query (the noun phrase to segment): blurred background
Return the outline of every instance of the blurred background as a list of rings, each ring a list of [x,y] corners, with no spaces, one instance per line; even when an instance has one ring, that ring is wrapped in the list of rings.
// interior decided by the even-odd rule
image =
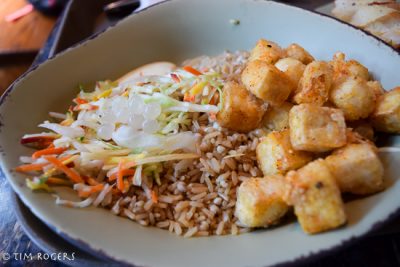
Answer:
[[[1,0],[0,5],[0,94],[19,76],[29,68],[36,54],[46,40],[56,21],[56,17],[52,17],[46,16],[38,11],[33,10],[28,14],[16,20],[6,19],[6,17],[23,8],[29,5],[25,0]]]
[[[37,63],[56,53],[102,29],[135,11],[163,0],[81,0],[0,0],[0,95],[4,92],[11,83],[28,69],[36,58]],[[284,2],[310,9],[323,5],[333,1],[325,0],[284,0]],[[47,49],[41,57],[37,58],[39,52],[47,44]]]
[[[141,8],[155,3],[161,0],[124,0],[120,1],[104,0],[87,0],[83,1],[55,0],[0,0],[0,94],[2,94],[13,81],[29,69],[32,65],[40,62],[98,31],[103,29],[113,23],[137,10],[140,4],[142,4]]]

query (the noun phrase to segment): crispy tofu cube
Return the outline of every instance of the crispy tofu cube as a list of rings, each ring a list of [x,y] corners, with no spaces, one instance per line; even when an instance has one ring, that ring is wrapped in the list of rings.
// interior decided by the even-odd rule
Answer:
[[[285,51],[277,44],[271,41],[266,40],[264,39],[260,39],[252,50],[250,54],[249,61],[257,60],[261,60],[266,62],[270,64],[274,64],[276,62],[281,58],[285,57]]]
[[[350,144],[333,152],[333,154],[324,159],[337,182],[341,191],[356,194],[371,194],[379,191],[383,189],[383,177],[384,169],[382,164],[376,153],[376,148],[371,144],[364,143],[360,144]]]
[[[267,129],[272,130],[279,131],[284,129],[289,128],[289,114],[290,110],[293,106],[291,103],[285,102],[280,106],[268,106],[267,110],[263,118],[261,125],[265,126]]]
[[[370,75],[368,69],[357,61],[356,60],[352,60],[346,61],[345,58],[345,54],[340,52],[339,52],[334,55],[333,60],[329,63],[332,65],[334,74],[333,73],[334,84],[338,84],[347,79],[350,77],[357,77],[363,79],[367,81],[370,79]]]
[[[262,139],[262,140],[258,145],[256,149],[256,153],[259,166],[263,172],[264,175],[283,174],[290,170],[294,170],[299,168],[303,166],[312,160],[312,155],[307,152],[294,150],[291,144],[290,139],[290,133],[288,129],[287,130],[277,131],[272,132]]]
[[[334,105],[342,110],[344,114],[346,120],[352,121],[367,118],[373,111],[375,107],[376,97],[374,89],[368,86],[367,82],[363,79],[356,77],[349,77],[341,83],[332,87],[330,94],[330,100]]]
[[[275,176],[268,176],[264,178],[250,178],[244,181],[240,186],[237,192],[237,198],[235,214],[241,223],[249,227],[266,227],[275,224],[285,215],[288,210],[287,204],[283,201],[282,197],[284,190],[284,177],[277,175]]]
[[[368,81],[367,84],[373,91],[375,94],[376,98],[377,98],[384,94],[385,92],[385,91],[382,86],[380,82],[378,81]]]
[[[289,115],[290,137],[292,145],[296,150],[302,150],[314,152],[324,152],[346,145],[346,125],[342,111],[338,109],[326,107],[322,107],[312,104],[302,104],[293,107],[290,111]]]
[[[362,135],[350,128],[347,128],[346,133],[346,144],[364,144],[364,143],[373,145],[373,147],[375,147],[374,142]]]
[[[221,109],[217,115],[217,122],[223,127],[240,132],[248,132],[258,127],[262,119],[266,109],[262,100],[258,99],[253,95],[243,86],[233,81],[229,81],[224,85],[223,92],[223,104]]]
[[[310,63],[315,60],[314,59],[313,56],[309,53],[302,47],[299,45],[295,43],[293,43],[285,49],[287,57],[293,58],[298,60],[304,64],[306,65]]]
[[[295,213],[303,230],[307,233],[312,234],[317,233],[336,228],[342,225],[346,222],[346,217],[339,189],[334,178],[326,164],[321,158],[308,164],[302,168],[296,171],[291,171],[287,174],[286,179],[287,184],[286,188],[285,199],[289,205],[293,205]]]
[[[246,67],[242,72],[241,79],[246,88],[255,95],[259,98],[272,105],[277,106],[281,105],[288,97],[293,89],[293,85],[287,75],[279,70],[273,65],[260,60],[249,61]]]
[[[297,87],[298,84],[303,74],[306,67],[302,62],[296,59],[292,58],[283,58],[276,62],[275,65],[279,70],[285,73],[296,87]]]
[[[400,133],[400,87],[397,87],[387,92],[378,98],[375,110],[371,117],[371,121],[375,129],[379,131],[391,133]]]
[[[329,92],[332,85],[333,71],[331,67],[328,63],[321,61],[314,61],[307,65],[301,78],[298,85],[297,89],[294,94],[293,101],[298,104],[305,103],[312,103],[317,104],[322,106],[329,98]]]
[[[368,121],[364,120],[360,120],[358,121],[349,122],[348,125],[348,126],[353,129],[353,131],[357,133],[362,137],[368,140],[373,141],[374,141],[374,130],[372,126]]]

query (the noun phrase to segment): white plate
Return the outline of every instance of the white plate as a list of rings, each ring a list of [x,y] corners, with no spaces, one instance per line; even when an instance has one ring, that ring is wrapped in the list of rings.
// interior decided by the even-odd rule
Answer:
[[[111,215],[108,211],[96,208],[74,209],[56,206],[50,194],[30,192],[24,185],[24,176],[11,171],[18,163],[18,156],[32,152],[18,143],[24,133],[38,132],[36,125],[46,119],[48,111],[65,111],[76,92],[77,84],[110,78],[115,78],[136,66],[158,60],[180,62],[184,59],[203,54],[215,55],[226,49],[250,49],[260,37],[273,40],[284,46],[296,42],[302,45],[317,58],[327,60],[338,50],[368,66],[375,78],[381,80],[385,88],[389,89],[400,83],[398,72],[400,65],[400,56],[396,51],[364,32],[330,18],[300,9],[269,1],[239,0],[177,0],[166,2],[140,12],[127,18],[116,26],[94,38],[48,61],[26,75],[13,85],[0,102],[1,126],[0,146],[2,150],[1,165],[12,187],[34,214],[57,231],[87,247],[118,260],[140,266],[264,266],[291,261],[335,248],[356,237],[362,236],[378,223],[385,220],[400,207],[400,184],[397,178],[399,156],[386,154],[383,159],[386,166],[386,176],[390,186],[386,191],[364,199],[346,204],[349,222],[346,227],[311,237],[303,233],[297,223],[236,236],[185,239],[155,228],[144,228],[129,220]],[[239,25],[230,24],[231,19],[241,20]],[[398,141],[398,137],[390,139],[393,145]]]

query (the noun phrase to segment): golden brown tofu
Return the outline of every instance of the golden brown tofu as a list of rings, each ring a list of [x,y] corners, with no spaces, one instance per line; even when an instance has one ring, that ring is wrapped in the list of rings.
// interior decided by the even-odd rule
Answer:
[[[321,61],[315,61],[307,65],[301,78],[298,85],[297,89],[294,94],[293,101],[298,104],[305,103],[312,103],[317,104],[322,106],[329,98],[329,92],[332,85],[333,71],[331,67],[328,63]]]
[[[362,136],[362,137],[371,141],[374,141],[374,130],[372,126],[368,121],[364,120],[358,120],[360,121],[355,121],[347,123],[348,127],[352,128],[354,132],[355,132]]]
[[[387,92],[378,98],[375,110],[372,114],[371,119],[374,128],[379,131],[391,133],[400,133],[400,87],[397,87]]]
[[[288,102],[284,102],[281,106],[268,106],[267,111],[266,111],[261,124],[265,127],[270,130],[274,130],[279,131],[284,129],[289,128],[289,113],[290,109],[294,106],[292,104]]]
[[[333,67],[334,75],[333,74],[334,80],[334,84],[338,84],[350,77],[358,77],[367,81],[370,79],[370,75],[368,69],[357,61],[356,60],[352,60],[346,61],[345,58],[345,54],[340,52],[339,52],[334,55],[334,56],[332,61],[330,62]]]
[[[276,106],[280,105],[286,100],[293,89],[293,85],[287,75],[279,70],[273,65],[260,60],[249,61],[246,67],[242,72],[241,79],[246,88],[255,95],[269,104]]]
[[[334,105],[342,110],[344,114],[346,120],[352,121],[367,118],[373,111],[375,107],[376,100],[376,96],[373,88],[369,87],[366,81],[358,77],[349,77],[341,83],[332,87],[330,94],[330,100]]]
[[[307,233],[312,234],[317,233],[336,228],[342,225],[346,222],[346,217],[339,189],[334,178],[326,164],[321,158],[308,164],[302,168],[296,171],[291,171],[287,174],[286,179],[287,184],[286,188],[285,199],[289,205],[293,205],[295,213],[303,230]]]
[[[290,133],[288,129],[287,130],[277,131],[272,132],[262,139],[258,145],[256,151],[257,158],[258,164],[264,175],[283,174],[290,170],[294,170],[299,168],[303,166],[307,163],[312,160],[312,155],[307,152],[295,150],[292,146],[290,140]]]
[[[385,92],[385,91],[382,86],[380,82],[378,81],[368,81],[367,84],[373,91],[376,97],[377,98],[384,94]]]
[[[304,64],[306,65],[314,61],[314,59],[311,55],[311,54],[307,52],[304,48],[299,45],[295,43],[293,44],[292,44],[285,49],[287,56],[298,60]]]
[[[341,191],[356,194],[371,194],[379,191],[383,189],[383,174],[384,170],[381,162],[376,153],[376,148],[372,144],[365,143],[361,144],[350,144],[333,152],[333,154],[324,159],[337,182]]]
[[[220,126],[239,132],[248,132],[258,127],[262,119],[266,109],[263,102],[250,93],[244,86],[232,81],[230,81],[225,84],[223,89],[222,106],[221,110],[217,113],[217,121]]]
[[[285,73],[295,86],[296,88],[303,74],[306,67],[302,62],[296,59],[292,58],[283,58],[276,62],[275,65],[279,70]]]
[[[277,175],[275,176],[268,176],[264,178],[250,178],[244,181],[240,186],[237,193],[237,198],[235,214],[241,223],[249,227],[265,227],[276,224],[286,213],[288,209],[287,204],[283,201],[282,197],[284,190],[284,177]]]
[[[314,104],[302,104],[293,107],[290,111],[289,115],[290,135],[292,146],[297,150],[302,150],[314,152],[324,152],[346,145],[346,125],[342,111],[338,109],[326,107],[321,107]]]
[[[266,62],[270,64],[274,64],[276,62],[281,58],[285,57],[285,51],[277,44],[271,41],[266,40],[264,39],[260,39],[252,50],[250,54],[249,61],[257,60],[261,60]]]
[[[357,132],[350,128],[347,128],[346,131],[347,146],[349,144],[368,144],[372,145],[372,147],[376,148],[374,142],[369,139],[368,139]],[[378,151],[377,149],[376,152]]]

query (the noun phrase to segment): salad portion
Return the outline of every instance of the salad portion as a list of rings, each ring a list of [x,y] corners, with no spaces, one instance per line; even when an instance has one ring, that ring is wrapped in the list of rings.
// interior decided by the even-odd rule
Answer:
[[[41,189],[52,191],[49,185],[72,185],[81,197],[89,197],[95,193],[103,191],[106,185],[103,181],[114,182],[107,187],[124,194],[133,186],[144,186],[143,178],[150,179],[161,186],[160,174],[163,162],[198,158],[196,143],[200,137],[190,130],[194,113],[206,113],[213,119],[218,110],[223,82],[219,74],[212,71],[200,71],[188,66],[166,73],[164,68],[153,70],[164,62],[157,62],[138,69],[142,73],[149,69],[164,75],[138,75],[137,71],[116,81],[99,81],[92,92],[81,89],[66,114],[51,112],[52,121],[46,121],[38,126],[51,131],[53,133],[28,134],[22,137],[21,143],[33,146],[38,149],[31,157],[20,158],[25,164],[18,167],[17,171],[41,171],[40,175],[26,180],[27,186],[34,190]],[[89,199],[79,203],[58,200],[58,202],[81,207],[92,204]],[[157,194],[149,190],[149,197],[157,202]]]

